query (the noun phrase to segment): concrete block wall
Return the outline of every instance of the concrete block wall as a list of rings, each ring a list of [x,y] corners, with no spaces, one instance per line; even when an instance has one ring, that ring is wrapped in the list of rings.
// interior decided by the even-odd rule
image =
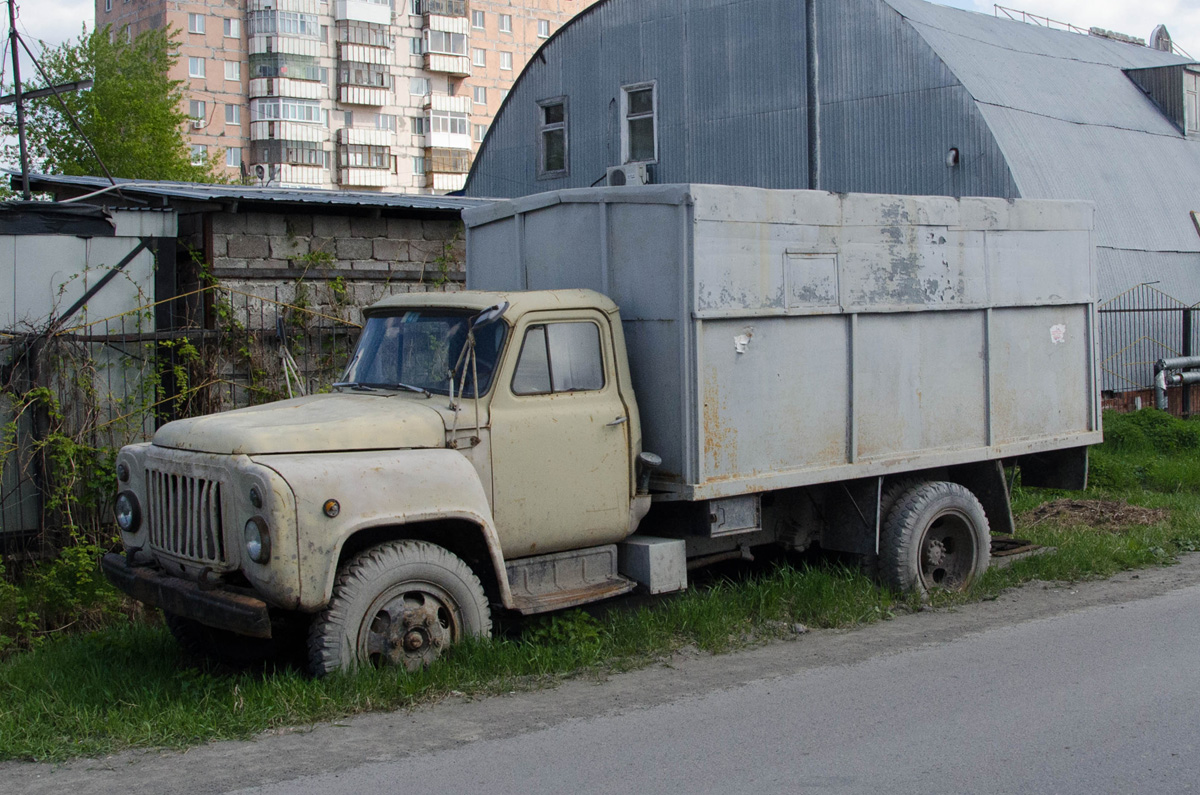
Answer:
[[[207,247],[212,269],[221,285],[236,291],[237,300],[251,317],[273,315],[267,305],[299,303],[312,311],[357,322],[362,307],[397,292],[461,289],[465,279],[465,242],[462,224],[457,220],[315,214],[221,213],[211,215],[211,232]],[[262,299],[259,307],[251,295]]]

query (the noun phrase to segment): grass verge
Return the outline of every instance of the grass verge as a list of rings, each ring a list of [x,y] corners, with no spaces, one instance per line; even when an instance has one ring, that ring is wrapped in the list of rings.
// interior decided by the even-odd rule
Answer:
[[[397,708],[437,699],[450,693],[485,694],[538,687],[563,676],[633,668],[690,645],[716,653],[791,634],[796,623],[814,627],[850,627],[888,618],[916,605],[879,588],[855,571],[831,564],[795,565],[781,562],[741,579],[717,577],[681,595],[655,600],[634,609],[619,607],[592,614],[577,610],[532,622],[512,636],[464,645],[430,668],[421,672],[367,671],[313,681],[290,669],[250,672],[198,667],[183,657],[165,629],[138,622],[52,641],[0,663],[0,759],[52,760],[104,754],[131,747],[185,747],[215,740],[249,737],[268,730],[314,723],[365,711]],[[1107,576],[1121,570],[1170,563],[1179,553],[1200,549],[1200,423],[1181,422],[1155,412],[1105,418],[1109,442],[1093,452],[1094,488],[1068,497],[1113,499],[1168,512],[1151,524],[1100,528],[1057,519],[1035,522],[1029,519],[1032,508],[1066,493],[1017,488],[1014,494],[1020,535],[1056,550],[990,571],[969,594],[936,598],[937,605],[986,598],[1029,580],[1069,581]]]

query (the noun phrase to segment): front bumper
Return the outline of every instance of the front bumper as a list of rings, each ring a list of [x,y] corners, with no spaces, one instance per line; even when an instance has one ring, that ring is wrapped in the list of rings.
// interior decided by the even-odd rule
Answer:
[[[135,599],[173,614],[192,619],[205,625],[255,638],[272,638],[271,622],[266,602],[251,596],[221,588],[202,589],[198,583],[168,575],[153,568],[130,565],[124,556],[108,552],[101,561],[102,569],[112,584]]]

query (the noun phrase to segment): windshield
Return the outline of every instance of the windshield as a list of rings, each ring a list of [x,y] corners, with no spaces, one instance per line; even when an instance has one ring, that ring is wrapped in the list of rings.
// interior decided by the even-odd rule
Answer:
[[[357,347],[341,381],[365,387],[388,388],[413,388],[439,394],[450,394],[449,370],[456,364],[465,343],[470,320],[476,313],[466,310],[436,308],[411,310],[392,315],[379,315],[368,318]],[[507,329],[504,322],[495,322],[475,330],[479,395],[488,391]],[[468,367],[464,396],[471,397],[475,392]],[[460,371],[456,376],[456,392],[462,375]]]

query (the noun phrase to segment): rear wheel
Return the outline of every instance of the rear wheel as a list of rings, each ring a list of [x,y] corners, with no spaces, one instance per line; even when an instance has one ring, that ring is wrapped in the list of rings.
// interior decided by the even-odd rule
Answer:
[[[934,590],[964,591],[987,570],[990,554],[990,534],[986,515],[977,498],[964,486],[948,482],[927,482],[912,487],[897,499],[884,524],[881,540],[880,574],[885,584],[903,592],[927,593]]]
[[[329,605],[314,619],[309,636],[309,667],[315,676],[362,665],[401,666],[414,671],[437,659],[450,645],[470,636],[490,634],[491,622],[486,596],[478,578],[463,561],[445,549],[429,542],[405,540],[386,543],[362,552],[340,570]]]

